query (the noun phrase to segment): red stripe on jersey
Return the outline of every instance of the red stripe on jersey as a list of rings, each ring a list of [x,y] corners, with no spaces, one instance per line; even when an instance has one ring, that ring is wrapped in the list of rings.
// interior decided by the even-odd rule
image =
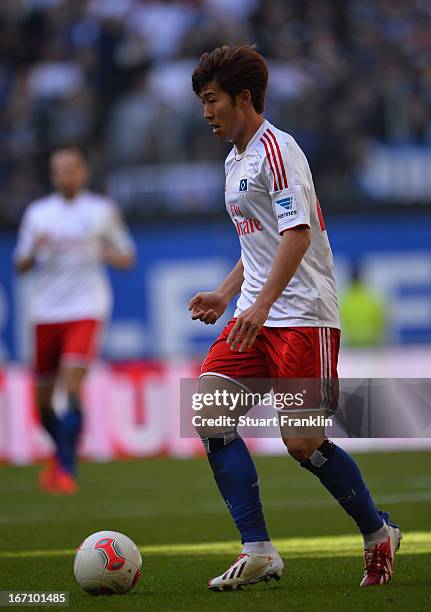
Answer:
[[[280,149],[276,138],[272,131],[268,128],[267,131],[274,141],[277,150],[278,158],[282,172],[284,181],[284,188],[288,188],[288,183],[284,165]]]
[[[278,183],[277,190],[281,190],[282,188],[282,182],[281,177],[278,166],[275,151],[271,140],[268,134],[265,132],[263,136],[267,141],[269,145],[269,147],[271,151],[271,155],[272,161],[276,171]]]
[[[326,228],[323,216],[318,198],[316,197],[316,203],[317,213],[319,221],[321,231],[326,231]]]
[[[276,181],[276,177],[274,169],[272,163],[268,148],[266,143],[264,139],[262,138],[260,138],[260,140],[264,145],[268,161],[269,161],[270,168],[272,172],[274,179],[274,190],[277,191],[278,191],[278,187]]]

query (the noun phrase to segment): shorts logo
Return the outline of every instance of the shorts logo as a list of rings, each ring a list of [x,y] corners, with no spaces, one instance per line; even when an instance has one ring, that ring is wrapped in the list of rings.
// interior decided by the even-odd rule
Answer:
[[[244,178],[240,180],[239,189],[240,192],[244,192],[248,190],[248,180]]]
[[[276,203],[283,207],[283,208],[287,210],[291,210],[293,205],[294,197],[292,196],[291,196],[278,200],[276,200]]]

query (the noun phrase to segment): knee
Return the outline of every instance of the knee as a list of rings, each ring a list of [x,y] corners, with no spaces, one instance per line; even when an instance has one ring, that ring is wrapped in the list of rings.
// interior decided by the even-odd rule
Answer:
[[[75,411],[81,411],[81,401],[82,379],[81,380],[72,376],[68,378],[63,379],[64,388],[67,398],[68,408]]]
[[[297,461],[300,463],[307,461],[316,449],[318,449],[324,440],[324,438],[314,439],[316,438],[291,438],[287,437],[282,439],[287,448],[289,455],[293,457]]]
[[[229,444],[238,436],[235,422],[226,421],[224,415],[216,414],[212,411],[207,412],[202,410],[193,425],[195,431],[202,441],[207,454],[210,454]]]
[[[208,438],[211,434],[212,433],[208,431],[208,428],[203,425],[199,424],[194,424],[194,429],[197,435],[203,440]]]
[[[201,399],[201,403],[198,408],[194,407],[194,409],[199,411],[195,413],[193,419],[193,425],[196,432],[203,440],[223,438],[229,441],[235,438],[236,432],[236,415],[232,408],[231,403],[229,399],[232,393],[239,393],[238,386],[215,375],[204,375],[199,382],[199,390],[198,394]]]
[[[74,398],[79,400],[83,383],[85,376],[85,371],[80,368],[65,368],[62,373],[62,381],[65,391],[69,398]]]
[[[201,439],[207,438],[218,433],[218,430],[214,426],[210,427],[209,425],[214,419],[216,415],[212,414],[204,408],[197,413],[193,415],[193,425],[194,429]]]
[[[42,386],[36,389],[36,404],[40,412],[49,412],[52,408],[52,400],[53,390],[52,386],[48,387]]]
[[[309,453],[306,447],[299,444],[295,444],[293,445],[285,442],[289,455],[297,461],[301,463],[307,460],[311,453]]]
[[[69,398],[70,399],[74,399],[79,400],[81,392],[82,385],[82,381],[81,381],[74,379],[70,379],[66,381],[65,388],[66,393]]]

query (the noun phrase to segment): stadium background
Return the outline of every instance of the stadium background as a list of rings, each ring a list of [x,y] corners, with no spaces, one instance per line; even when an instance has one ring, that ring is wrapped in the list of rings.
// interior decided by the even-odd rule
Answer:
[[[95,459],[168,453],[182,455],[196,452],[196,443],[176,439],[177,377],[191,375],[227,316],[213,328],[190,321],[186,304],[195,291],[213,288],[238,258],[238,243],[223,206],[223,160],[228,148],[212,136],[190,87],[190,73],[202,51],[224,43],[254,42],[269,61],[271,77],[266,112],[268,119],[295,136],[310,161],[336,261],[337,278],[341,295],[348,287],[353,268],[360,266],[364,285],[384,302],[386,322],[381,346],[359,349],[344,347],[339,368],[342,376],[428,377],[431,358],[431,76],[431,5],[427,1],[351,0],[346,1],[208,0],[170,1],[122,0],[11,0],[0,3],[0,118],[1,130],[0,177],[0,354],[2,361],[0,417],[0,459],[25,464],[49,454],[50,445],[35,421],[28,364],[31,358],[31,337],[26,314],[28,282],[13,273],[11,260],[18,222],[27,203],[50,190],[46,164],[51,148],[74,141],[85,147],[92,172],[92,187],[110,193],[121,206],[138,246],[138,266],[125,274],[112,273],[116,307],[104,341],[103,360],[93,370],[87,390],[87,428],[82,453]],[[361,443],[365,446],[429,446],[426,439]],[[122,422],[121,441],[114,436]],[[277,451],[275,445],[261,450]]]
[[[430,0],[1,0],[0,11],[0,590],[69,590],[72,610],[220,610],[220,599],[205,592],[206,581],[228,565],[238,552],[237,536],[204,459],[191,457],[201,450],[196,441],[178,438],[178,378],[195,374],[202,356],[223,323],[210,328],[189,320],[186,302],[197,290],[212,289],[238,256],[237,239],[223,206],[223,158],[229,148],[217,142],[203,120],[200,104],[191,94],[190,73],[201,53],[219,44],[254,42],[270,62],[271,80],[266,112],[270,121],[293,134],[309,157],[335,256],[340,294],[346,295],[354,268],[361,267],[363,287],[383,304],[386,319],[381,342],[359,348],[343,346],[339,373],[347,377],[428,378],[431,359],[431,10]],[[86,420],[80,469],[80,491],[75,497],[49,496],[37,489],[38,462],[52,450],[36,419],[29,365],[31,346],[26,308],[29,284],[12,273],[12,256],[17,226],[27,203],[50,190],[46,166],[51,147],[72,141],[83,145],[88,153],[94,189],[109,192],[119,203],[135,236],[139,258],[137,267],[126,274],[112,273],[116,305],[105,340],[102,360],[93,368],[86,390]],[[261,478],[262,496],[271,535],[287,566],[281,585],[257,585],[251,590],[227,594],[222,604],[225,611],[330,610],[424,610],[429,608],[431,536],[430,457],[430,430],[423,430],[425,438],[343,440],[341,445],[363,451],[355,456],[377,502],[402,526],[404,537],[393,583],[386,589],[358,589],[362,566],[360,539],[351,522],[312,476],[284,457],[272,456],[283,450],[277,440],[251,440]],[[101,529],[114,529],[130,535],[140,547],[144,561],[142,582],[124,598],[91,598],[79,590],[71,570],[75,548],[87,535]]]

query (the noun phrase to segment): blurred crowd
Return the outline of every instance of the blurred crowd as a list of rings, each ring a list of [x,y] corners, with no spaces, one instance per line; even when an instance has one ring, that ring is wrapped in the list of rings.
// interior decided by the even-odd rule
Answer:
[[[214,138],[202,118],[201,107],[191,92],[190,75],[200,54],[222,44],[254,43],[270,63],[271,76],[266,115],[277,126],[293,134],[309,158],[321,199],[328,206],[346,205],[361,196],[356,176],[369,142],[377,140],[394,146],[431,144],[431,0],[2,0],[0,4],[0,220],[14,224],[20,217],[26,203],[49,189],[46,163],[49,150],[63,143],[81,143],[86,149],[93,172],[93,183],[100,187],[122,169],[222,160],[228,149]],[[146,213],[144,204],[131,209],[132,214]]]

